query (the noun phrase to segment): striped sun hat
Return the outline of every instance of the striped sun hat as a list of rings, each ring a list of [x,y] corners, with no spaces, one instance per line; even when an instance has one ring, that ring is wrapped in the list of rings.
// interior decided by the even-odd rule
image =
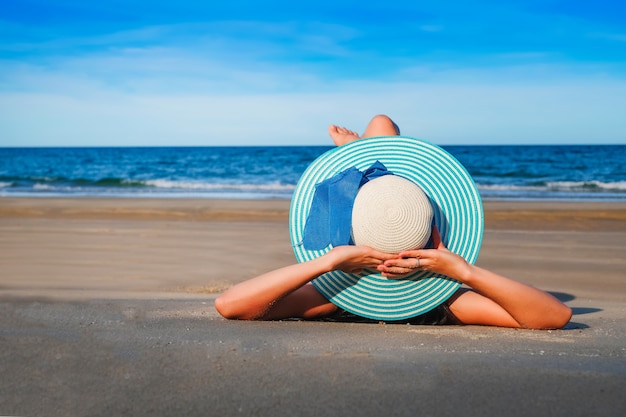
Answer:
[[[292,245],[298,262],[303,262],[322,256],[332,248],[332,244],[320,250],[308,250],[303,244],[304,231],[317,185],[350,168],[365,170],[378,161],[394,174],[409,180],[421,188],[432,204],[433,225],[436,225],[447,248],[472,263],[476,261],[482,240],[484,221],[481,200],[473,180],[460,162],[442,148],[421,140],[407,137],[393,136],[370,138],[356,141],[329,151],[317,158],[304,172],[295,189],[290,208],[290,233]],[[403,320],[426,313],[447,300],[460,286],[459,282],[440,274],[419,270],[401,279],[389,279],[374,270],[367,270],[362,273],[356,274],[334,271],[324,274],[312,281],[317,290],[332,303],[349,312],[366,318],[388,321]]]

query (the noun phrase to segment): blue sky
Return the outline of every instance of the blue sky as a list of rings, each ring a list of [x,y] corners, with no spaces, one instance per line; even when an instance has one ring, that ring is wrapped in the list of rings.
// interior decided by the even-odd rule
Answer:
[[[381,112],[393,116],[405,134],[441,144],[594,143],[626,143],[626,3],[621,1],[414,1],[380,2],[319,0],[307,5],[292,1],[146,1],[20,0],[0,5],[0,146],[22,146],[315,145],[330,144],[325,130],[331,122],[361,131],[370,117]]]

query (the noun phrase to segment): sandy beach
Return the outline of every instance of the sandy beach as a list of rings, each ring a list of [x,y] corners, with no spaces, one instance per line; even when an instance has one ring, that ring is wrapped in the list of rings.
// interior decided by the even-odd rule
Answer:
[[[294,261],[288,230],[289,201],[277,200],[39,198],[0,198],[0,307],[2,352],[0,356],[0,415],[372,415],[518,415],[617,416],[626,414],[626,400],[622,393],[626,380],[626,203],[485,202],[485,232],[478,264],[551,292],[574,309],[574,317],[566,329],[555,331],[527,331],[470,326],[441,328],[412,326],[348,324],[290,321],[263,323],[228,322],[220,318],[212,306],[216,295],[234,283]]]

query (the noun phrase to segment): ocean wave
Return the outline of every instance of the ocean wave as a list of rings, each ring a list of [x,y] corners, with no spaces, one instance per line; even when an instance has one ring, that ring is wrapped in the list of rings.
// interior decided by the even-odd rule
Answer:
[[[157,188],[195,190],[218,191],[233,191],[252,192],[256,191],[263,192],[279,192],[284,193],[295,191],[295,185],[287,184],[283,184],[279,182],[273,182],[256,184],[246,183],[218,183],[192,182],[165,180],[152,180],[144,181],[145,185]]]
[[[13,184],[13,182],[0,182],[0,188],[7,188],[12,186]]]
[[[103,178],[94,180],[81,178],[69,180],[66,182],[80,186],[107,187],[140,187],[145,186],[145,181],[132,180],[124,178],[108,177]],[[56,182],[63,182],[63,180],[59,180],[61,181]]]
[[[120,195],[131,196],[164,195],[179,196],[183,195],[208,196],[246,196],[251,197],[256,196],[260,198],[271,197],[289,198],[295,189],[295,185],[282,183],[277,181],[254,184],[255,183],[221,183],[197,181],[180,181],[163,179],[140,181],[134,180],[130,181],[105,179],[107,180],[89,181],[54,182],[39,182],[26,186],[22,186],[11,189],[11,194],[26,194],[33,193],[43,195]],[[10,188],[1,188],[5,193]]]
[[[478,191],[496,191],[500,192],[515,191],[537,191],[542,189],[546,190],[546,187],[537,186],[533,186],[529,185],[523,186],[508,184],[477,184]]]
[[[596,190],[599,191],[610,191],[617,192],[622,191],[626,192],[626,181],[613,182],[589,181],[556,181],[552,182],[547,182],[546,186],[552,190],[559,189],[571,190],[592,191]]]
[[[60,187],[48,184],[45,184],[37,183],[32,186],[33,190],[40,191],[47,191],[56,190],[62,187]]]
[[[589,181],[550,181],[524,185],[504,184],[477,184],[477,188],[481,191],[504,192],[522,192],[526,191],[535,192],[557,192],[561,191],[566,192],[613,192],[615,193],[626,192],[626,181],[613,182]]]
[[[132,187],[140,187],[144,186],[145,182],[141,181],[125,179],[115,178],[104,178],[93,182],[97,186],[109,186]]]

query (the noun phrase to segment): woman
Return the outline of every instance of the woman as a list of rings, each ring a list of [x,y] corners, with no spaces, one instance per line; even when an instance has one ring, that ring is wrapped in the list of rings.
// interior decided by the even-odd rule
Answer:
[[[236,285],[219,296],[215,302],[216,309],[224,318],[250,320],[271,320],[289,318],[318,319],[339,316],[345,313],[327,299],[311,284],[312,280],[325,273],[336,270],[352,273],[368,268],[378,270],[384,277],[399,278],[412,272],[417,268],[451,277],[469,287],[460,289],[444,303],[433,311],[409,321],[421,324],[452,324],[485,325],[520,328],[549,329],[560,328],[566,325],[571,317],[571,309],[549,294],[545,292],[468,263],[461,257],[449,251],[442,242],[438,230],[434,226],[432,234],[433,248],[406,251],[395,254],[384,253],[365,246],[338,246],[318,258],[272,271]],[[335,144],[339,146],[362,138],[399,135],[399,128],[388,116],[374,116],[361,137],[351,130],[333,125],[329,126],[329,133]]]

